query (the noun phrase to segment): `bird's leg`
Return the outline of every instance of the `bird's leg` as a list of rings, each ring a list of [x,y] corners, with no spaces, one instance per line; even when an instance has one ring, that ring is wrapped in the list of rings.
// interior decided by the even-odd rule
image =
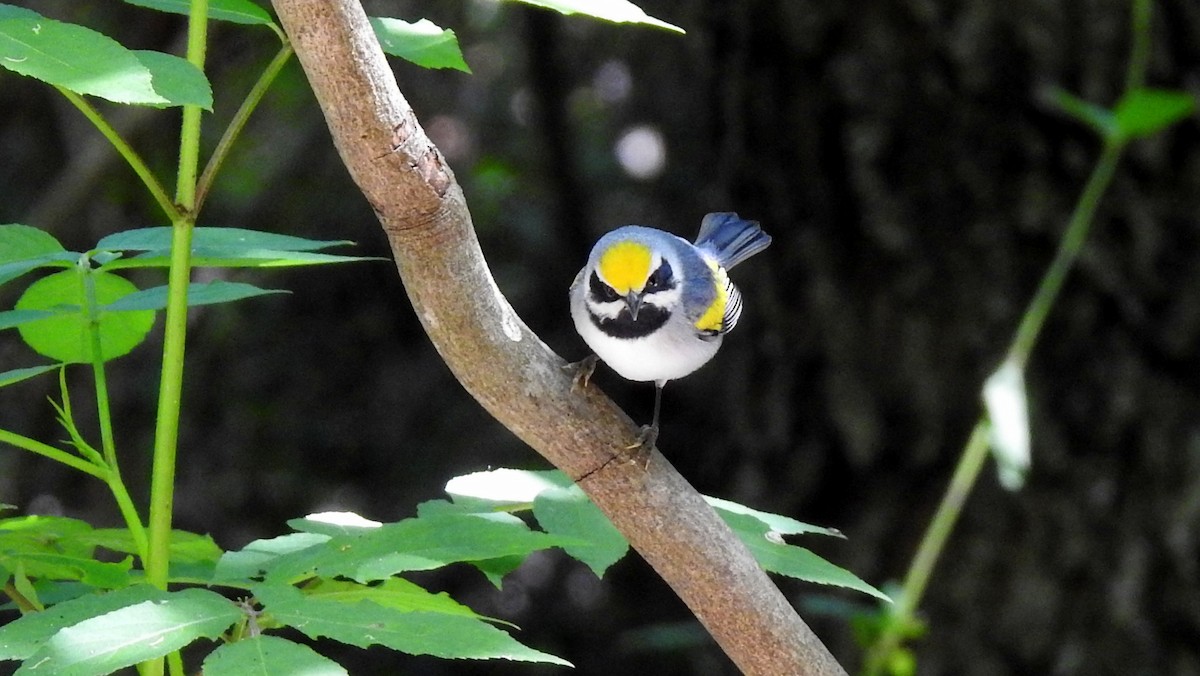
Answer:
[[[572,391],[580,391],[587,387],[598,363],[598,355],[592,354],[579,361],[566,364],[563,368],[572,374]]]
[[[653,415],[651,424],[642,427],[635,443],[627,447],[627,450],[636,451],[633,455],[638,457],[642,460],[643,468],[648,466],[651,451],[655,446],[659,432],[659,416],[661,405],[662,390],[665,382],[655,382],[655,399]]]

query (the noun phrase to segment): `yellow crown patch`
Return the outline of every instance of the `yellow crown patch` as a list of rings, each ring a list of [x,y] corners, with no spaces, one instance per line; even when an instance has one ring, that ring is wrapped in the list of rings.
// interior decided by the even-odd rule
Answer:
[[[598,266],[601,277],[619,294],[624,295],[632,291],[642,291],[651,272],[652,253],[648,247],[640,243],[629,241],[622,241],[609,246],[600,257]]]

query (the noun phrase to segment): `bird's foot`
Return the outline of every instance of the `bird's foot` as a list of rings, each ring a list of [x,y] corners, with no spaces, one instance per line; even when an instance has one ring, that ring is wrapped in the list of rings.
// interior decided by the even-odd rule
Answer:
[[[592,354],[577,362],[568,363],[562,368],[572,374],[572,391],[575,392],[581,391],[587,387],[598,363],[598,355]]]
[[[630,458],[642,465],[642,469],[647,469],[651,457],[651,453],[655,447],[659,432],[658,425],[644,425],[641,428],[636,441],[625,449],[629,454]]]

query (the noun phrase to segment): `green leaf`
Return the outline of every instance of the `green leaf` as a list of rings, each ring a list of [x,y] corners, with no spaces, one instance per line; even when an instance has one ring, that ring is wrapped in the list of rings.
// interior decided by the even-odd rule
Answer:
[[[51,364],[47,365],[8,370],[10,371],[0,372],[0,387],[2,387],[16,383],[59,368],[62,364]]]
[[[18,328],[22,337],[34,350],[51,359],[68,363],[87,363],[91,361],[90,324],[81,309],[86,303],[79,273],[73,269],[50,275],[32,284],[17,301],[16,310],[50,310],[62,305],[75,306],[72,312],[21,324]],[[102,359],[106,361],[126,354],[143,341],[153,325],[156,313],[150,311],[140,312],[101,312],[97,319]],[[96,271],[88,271],[94,284],[96,303],[102,307],[138,290],[131,282],[113,274]]]
[[[193,238],[192,263],[193,267],[272,267],[336,263],[360,261],[368,258],[316,253],[320,249],[353,244],[347,240],[333,241],[314,240],[271,233],[233,228],[197,227]],[[96,246],[96,251],[139,251],[146,252],[132,258],[122,258],[107,263],[102,270],[141,267],[168,267],[170,262],[171,230],[168,226],[120,232],[101,239]]]
[[[809,534],[818,534],[843,538],[843,534],[835,529],[816,526],[798,521],[789,517],[755,510],[740,504],[714,497],[704,496],[706,500],[724,520],[729,521],[731,515],[748,515],[757,519],[770,530],[782,534],[794,535]]]
[[[26,573],[31,577],[42,579],[63,580],[77,580],[96,588],[107,589],[115,589],[127,586],[132,582],[130,575],[132,564],[129,558],[117,563],[101,562],[90,558],[70,555],[29,553],[15,554],[0,551],[0,565],[10,567],[19,562],[24,565]]]
[[[50,233],[34,227],[18,224],[2,224],[0,228],[0,264],[9,263],[56,253],[65,252],[64,248]]]
[[[148,585],[140,584],[101,594],[91,594],[75,598],[50,607],[45,611],[26,615],[0,627],[0,660],[24,660],[34,654],[62,628],[138,603],[165,598],[166,593]]]
[[[399,577],[392,577],[375,586],[340,580],[318,579],[304,586],[304,594],[310,598],[349,603],[361,601],[371,601],[383,607],[408,612],[421,611],[481,619],[490,619],[480,615],[443,592],[435,594],[412,582]]]
[[[208,7],[208,18],[218,20],[247,25],[269,25],[273,23],[270,15],[261,7],[249,0],[209,0]],[[190,15],[190,0],[125,0],[128,4],[175,14]]]
[[[887,596],[852,573],[829,562],[806,549],[784,543],[780,534],[769,529],[757,518],[750,515],[729,513],[724,516],[726,521],[744,543],[765,570],[814,583],[844,587],[865,593],[884,600],[889,600]]]
[[[283,556],[269,564],[267,580],[272,581],[290,581],[308,576],[345,577],[361,582],[380,580],[405,571],[427,570],[458,562],[475,562],[511,556],[525,556],[534,551],[565,544],[563,539],[531,530],[518,520],[514,522],[510,514],[474,514],[452,515],[446,514],[405,520],[365,530],[361,533],[334,537],[321,546]],[[294,527],[305,528],[304,521],[292,521]]]
[[[533,512],[540,526],[550,533],[577,539],[578,544],[564,544],[563,549],[573,557],[583,562],[599,577],[614,563],[624,556],[629,548],[627,541],[608,519],[576,485],[568,488],[553,487],[539,493],[533,503]]]
[[[1139,88],[1125,93],[1115,106],[1114,114],[1116,129],[1122,138],[1131,139],[1146,137],[1155,134],[1193,114],[1196,106],[1196,99],[1188,92]]]
[[[411,23],[398,19],[383,17],[370,17],[370,23],[385,53],[402,58],[415,64],[427,68],[453,68],[467,73],[471,72],[464,59],[455,33],[448,29],[443,29],[426,19]]]
[[[188,285],[188,306],[198,306],[231,302],[248,298],[273,294],[285,294],[289,291],[263,289],[247,283],[214,280],[209,282],[193,282]],[[128,294],[111,303],[101,307],[102,312],[156,311],[166,308],[168,300],[168,286],[158,286]]]
[[[105,35],[81,26],[60,22],[36,15],[7,13],[0,16],[0,65],[13,71],[81,94],[98,96],[119,103],[149,105],[169,105],[173,103],[155,91],[151,74],[133,53]]]
[[[243,252],[249,252],[262,249],[280,251],[315,251],[332,247],[354,244],[346,240],[315,240],[273,233],[236,228],[196,227],[193,233],[193,249],[217,248]],[[172,242],[172,229],[168,226],[121,231],[103,238],[96,244],[96,250],[142,251],[170,250]]]
[[[169,543],[170,560],[172,564],[181,563],[192,563],[215,562],[219,560],[223,553],[210,536],[197,534],[181,530],[172,530]],[[127,529],[96,529],[87,533],[72,537],[71,540],[81,542],[93,547],[102,547],[111,551],[137,555],[137,548],[132,536]]]
[[[272,538],[253,541],[241,550],[225,553],[220,559],[213,574],[213,584],[245,584],[258,577],[280,557],[323,545],[330,539],[328,536],[309,533],[295,533]]]
[[[61,630],[52,637],[16,672],[17,676],[52,674],[59,676],[88,676],[107,673],[173,652],[200,638],[216,638],[242,616],[242,612],[234,603],[211,591],[194,588],[168,593],[162,598],[134,604],[85,620]]]
[[[535,471],[500,468],[493,470],[473,473],[452,478],[444,489],[458,503],[476,504],[482,507],[510,508],[533,504],[537,496],[544,490],[574,485],[563,472],[556,470]]]
[[[62,554],[90,558],[93,550],[90,546],[79,542],[79,537],[92,531],[91,525],[81,520],[64,517],[37,515],[28,515],[0,519],[0,552],[12,555],[31,553]]]
[[[522,3],[554,10],[566,15],[581,14],[616,23],[631,23],[649,25],[680,33],[685,32],[682,28],[647,15],[643,10],[627,0],[516,0]]]
[[[1050,87],[1042,91],[1041,99],[1066,115],[1090,127],[1103,138],[1110,138],[1116,131],[1117,126],[1112,112],[1103,107],[1084,100],[1065,90],[1057,87]]]
[[[190,62],[174,55],[148,50],[137,50],[132,53],[151,74],[153,86],[156,92],[168,100],[171,106],[195,105],[211,112],[213,103],[211,87],[203,72]]]
[[[313,639],[326,637],[362,648],[376,644],[414,655],[432,655],[445,658],[502,659],[531,662],[540,662],[570,666],[566,661],[522,645],[505,632],[487,623],[472,618],[428,612],[405,612],[383,607],[369,601],[346,603],[307,597],[294,587],[264,584],[253,588],[254,595],[272,619],[295,628]]]
[[[40,229],[18,224],[0,225],[0,285],[34,269],[50,265],[69,266],[79,255],[66,251],[52,235]]]
[[[0,330],[16,327],[46,318],[70,314],[78,312],[78,306],[60,306],[53,310],[13,310],[0,312]]]
[[[258,635],[220,646],[205,658],[202,669],[204,676],[348,676],[346,669],[308,647],[276,636]]]

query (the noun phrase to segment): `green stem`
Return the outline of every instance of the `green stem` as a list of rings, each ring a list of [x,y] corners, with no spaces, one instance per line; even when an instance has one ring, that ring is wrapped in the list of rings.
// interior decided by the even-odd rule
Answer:
[[[199,148],[201,109],[196,106],[183,106],[176,200],[184,212],[173,220],[171,263],[169,272],[163,359],[159,395],[151,484],[149,531],[149,556],[146,565],[147,581],[163,590],[167,587],[174,484],[185,349],[188,285],[190,281],[192,222],[191,210],[194,205]],[[188,61],[203,71],[207,21],[207,0],[193,0],[190,13],[187,54]]]
[[[56,86],[57,90],[87,118],[113,146],[142,181],[168,218],[173,219],[179,215],[179,210],[140,156],[119,134],[103,116],[80,95],[60,86]]]
[[[84,292],[84,308],[89,328],[91,356],[101,437],[103,458],[108,467],[106,482],[116,501],[144,566],[148,556],[148,537],[140,516],[122,480],[117,457],[99,328],[99,305],[96,297],[94,273],[91,269],[80,266],[79,271]]]
[[[1087,236],[1096,210],[1114,175],[1125,144],[1117,140],[1109,140],[1105,145],[1101,156],[1094,168],[1077,203],[1055,256],[1048,268],[1023,316],[1008,353],[1019,367],[1024,368],[1047,316],[1070,271]]]
[[[202,109],[197,106],[183,106],[175,203],[180,209],[172,220],[172,247],[169,273],[163,356],[156,421],[150,496],[148,556],[145,560],[147,582],[161,589],[166,589],[169,581],[170,547],[177,449],[187,326],[187,293],[190,280],[191,256]],[[203,72],[207,37],[207,0],[192,0],[189,14],[187,60]],[[139,664],[139,672],[145,676],[160,676],[163,672],[164,659],[160,658]],[[174,652],[166,661],[173,676],[184,676],[182,658]]]
[[[1151,53],[1150,33],[1153,5],[1152,0],[1134,0],[1131,7],[1132,34],[1131,54],[1126,76],[1125,91],[1130,92],[1143,87]]]
[[[14,447],[29,451],[68,466],[104,481],[108,482],[108,470],[103,467],[44,443],[7,430],[0,429],[0,443],[5,443]]]
[[[285,40],[279,51],[260,76],[231,120],[201,176],[197,188],[195,205],[193,212],[197,214],[201,209],[218,172],[234,143],[265,94],[294,52],[292,46]]]

